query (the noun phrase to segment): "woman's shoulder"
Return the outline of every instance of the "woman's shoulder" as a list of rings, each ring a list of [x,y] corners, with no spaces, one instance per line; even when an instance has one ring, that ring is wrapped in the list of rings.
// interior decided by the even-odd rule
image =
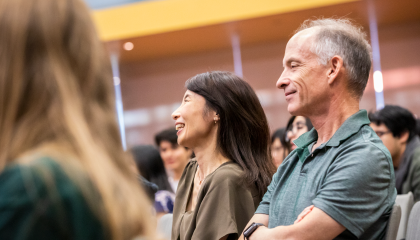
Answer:
[[[194,173],[198,165],[197,160],[195,158],[191,158],[193,159],[190,159],[184,169],[184,174]]]
[[[28,163],[13,163],[8,165],[0,174],[0,193],[8,193],[9,196],[16,195],[26,196],[29,199],[35,196],[43,195],[52,186],[58,189],[64,189],[67,191],[59,191],[60,193],[69,193],[70,198],[74,193],[75,188],[69,186],[75,186],[66,175],[58,163],[53,159],[49,157],[39,157]],[[72,189],[72,193],[68,192]]]
[[[241,167],[236,163],[232,161],[230,161],[223,164],[216,169],[210,177],[211,177],[212,181],[220,182],[223,181],[227,181],[234,182],[240,184],[242,179],[243,173],[243,171]]]
[[[64,233],[55,225],[66,224],[70,224],[69,227],[75,236],[102,234],[99,222],[89,207],[77,185],[68,177],[59,163],[54,159],[47,157],[36,158],[29,162],[9,164],[0,174],[0,208],[10,210],[1,216],[0,230],[2,228],[2,224],[9,225],[11,234],[17,234],[23,229],[35,239],[44,234],[50,234],[57,237]],[[33,219],[34,225],[27,226],[25,219]],[[88,225],[95,226],[95,230],[90,231],[91,227],[87,228]],[[77,181],[82,181],[83,179],[79,177]],[[36,207],[42,205],[43,208]],[[77,224],[83,222],[87,224]],[[0,231],[0,237],[3,232]]]

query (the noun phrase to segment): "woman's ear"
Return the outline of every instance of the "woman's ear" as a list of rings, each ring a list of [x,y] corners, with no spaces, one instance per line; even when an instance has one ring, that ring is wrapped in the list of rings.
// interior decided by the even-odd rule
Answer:
[[[213,119],[215,120],[213,121],[219,121],[220,119],[219,115],[216,113]]]

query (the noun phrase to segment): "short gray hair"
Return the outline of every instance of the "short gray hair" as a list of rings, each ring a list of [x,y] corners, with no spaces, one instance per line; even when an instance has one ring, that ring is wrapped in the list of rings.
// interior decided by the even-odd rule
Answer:
[[[348,79],[348,85],[349,89],[356,97],[361,98],[367,84],[372,63],[371,56],[371,47],[366,38],[366,34],[362,31],[363,27],[355,26],[349,19],[334,19],[328,18],[326,19],[306,20],[296,32],[298,32],[310,28],[317,28],[315,39],[310,49],[315,54],[318,56],[318,60],[320,64],[325,65],[331,60],[333,56],[337,55],[343,58],[344,65],[347,71]]]

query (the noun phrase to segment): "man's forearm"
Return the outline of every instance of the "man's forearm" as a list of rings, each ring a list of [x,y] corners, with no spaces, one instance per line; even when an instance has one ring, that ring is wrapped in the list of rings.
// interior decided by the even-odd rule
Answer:
[[[278,227],[271,229],[266,228],[268,227],[261,227],[256,230],[251,236],[248,240],[267,240],[265,239],[275,240],[279,239],[280,240],[285,240],[292,239],[289,235],[289,231],[291,226],[278,226]]]
[[[326,214],[320,209],[315,208],[299,222],[295,224],[288,226],[279,226],[275,228],[269,229],[265,227],[260,227],[251,235],[250,240],[264,240],[268,239],[279,240],[292,240],[296,239],[303,240],[332,240],[346,229],[346,228],[334,220]]]

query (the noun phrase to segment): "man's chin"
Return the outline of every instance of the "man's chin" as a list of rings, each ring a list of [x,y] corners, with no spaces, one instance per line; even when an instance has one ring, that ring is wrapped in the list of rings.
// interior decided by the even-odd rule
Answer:
[[[287,109],[289,113],[293,116],[297,116],[301,115],[299,113],[299,108],[293,105],[294,104],[289,104]]]

